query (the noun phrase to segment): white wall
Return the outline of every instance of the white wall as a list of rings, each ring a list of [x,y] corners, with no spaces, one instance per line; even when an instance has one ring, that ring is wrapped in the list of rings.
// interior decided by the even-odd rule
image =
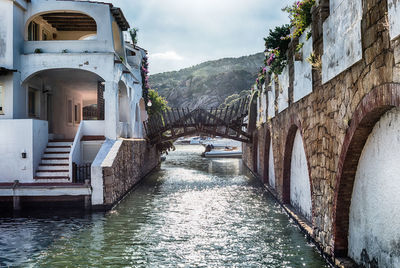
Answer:
[[[114,151],[118,152],[119,146],[121,145],[121,141],[107,139],[103,144],[91,166],[91,175],[92,197],[92,205],[102,205],[104,202],[104,191],[103,186],[104,184],[102,167],[107,165],[107,160],[108,155]],[[115,144],[117,147],[113,150]]]
[[[35,175],[37,169],[41,161],[42,156],[48,144],[48,123],[47,121],[39,120],[32,120],[33,132],[33,174]]]
[[[98,53],[94,54],[86,53],[58,53],[56,54],[35,54],[21,55],[22,62],[21,73],[21,81],[25,81],[26,78],[37,72],[49,69],[71,68],[84,70],[92,72],[98,75],[105,80],[114,80],[114,54],[110,53]]]
[[[396,108],[385,114],[375,126],[366,143],[361,155],[357,169],[350,208],[349,229],[349,256],[359,263],[361,260],[361,254],[364,249],[367,251],[370,261],[374,258],[378,261],[379,267],[400,267],[400,254],[399,250],[400,232],[400,146],[400,109]]]
[[[269,184],[271,187],[271,188],[275,189],[275,179],[274,162],[273,147],[272,143],[272,139],[271,138],[269,150],[269,154],[268,165],[269,165],[268,172]]]
[[[400,34],[400,1],[398,0],[388,0],[388,16],[389,24],[390,36],[392,40],[397,38]]]
[[[306,156],[304,149],[303,139],[299,130],[297,130],[293,146],[291,162],[290,183],[290,199],[291,205],[297,209],[304,217],[311,221],[312,217],[312,211],[311,192],[309,174]]]
[[[361,27],[362,11],[362,0],[356,0],[348,1],[346,0],[330,0],[330,16],[325,21],[323,25],[323,49],[324,53],[322,56],[322,81],[324,84],[362,59]]]
[[[302,35],[299,40],[299,42],[304,44],[302,50],[302,61],[294,61],[294,93],[293,91],[294,102],[298,101],[312,92],[312,66],[306,60],[310,55],[313,51],[312,42],[312,36],[307,41],[306,38],[307,34],[311,31],[308,28]]]
[[[4,67],[9,69],[13,69],[13,1],[6,1],[2,0],[0,3],[0,26],[1,24],[0,31],[0,67]]]
[[[273,78],[272,80],[271,85],[271,89],[272,90],[268,91],[268,118],[272,118],[275,117],[275,82]]]
[[[13,74],[9,74],[4,76],[0,76],[0,83],[3,87],[3,109],[4,115],[0,114],[0,119],[9,119],[13,118]]]
[[[289,68],[287,65],[283,70],[281,75],[278,76],[279,84],[278,106],[278,111],[279,113],[286,109],[288,106],[288,102],[289,98],[288,98],[289,78]]]
[[[47,146],[47,121],[42,121],[29,119],[19,120],[6,120],[0,120],[0,129],[8,131],[0,131],[0,153],[1,157],[0,166],[0,182],[12,182],[15,180],[20,180],[20,182],[33,182],[33,178],[38,164],[45,147]],[[27,158],[23,159],[21,155],[24,150],[27,154]]]

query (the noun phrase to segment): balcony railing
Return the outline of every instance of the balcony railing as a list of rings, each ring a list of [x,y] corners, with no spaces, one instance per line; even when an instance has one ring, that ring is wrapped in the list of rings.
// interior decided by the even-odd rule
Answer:
[[[24,54],[41,53],[85,53],[108,52],[114,52],[113,46],[111,42],[104,40],[61,40],[57,41],[24,41]]]

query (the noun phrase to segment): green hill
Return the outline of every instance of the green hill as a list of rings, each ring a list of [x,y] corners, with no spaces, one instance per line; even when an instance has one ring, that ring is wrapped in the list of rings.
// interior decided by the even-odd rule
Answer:
[[[234,94],[239,94],[245,90],[249,90],[254,83],[259,69],[263,65],[264,53],[260,53],[252,55],[235,58],[226,58],[218,60],[205,62],[195,66],[177,71],[157,74],[150,76],[149,81],[152,88],[157,90],[159,94],[166,97],[170,107],[184,107],[195,108],[200,106],[206,108],[217,107],[224,103],[225,99]]]

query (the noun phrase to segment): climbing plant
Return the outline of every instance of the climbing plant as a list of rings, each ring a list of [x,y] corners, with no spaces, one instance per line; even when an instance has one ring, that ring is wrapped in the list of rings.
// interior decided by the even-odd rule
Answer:
[[[286,24],[288,25],[279,26],[269,32],[269,36],[264,38],[265,42],[265,55],[266,57],[264,62],[266,66],[269,66],[270,68],[268,72],[271,74],[280,75],[287,63],[287,51],[289,46],[290,40],[286,38],[290,33],[290,25]]]
[[[148,96],[150,87],[148,81],[148,68],[149,66],[147,57],[143,57],[141,67],[142,88],[142,96],[146,104],[148,103],[149,98]],[[147,104],[146,106],[146,111],[147,109]]]
[[[149,89],[148,92],[148,96],[149,102],[145,102],[147,103],[147,111],[149,116],[151,116],[158,113],[159,114],[163,111],[168,109],[168,103],[165,98],[159,95],[155,90],[151,89]]]
[[[311,9],[315,4],[315,0],[303,0],[301,1],[297,1],[291,5],[284,8],[283,11],[285,11],[289,14],[292,30],[290,34],[286,36],[286,39],[293,39],[297,37],[301,36],[306,29],[312,22],[312,18]],[[311,36],[306,36],[308,37],[307,40]]]

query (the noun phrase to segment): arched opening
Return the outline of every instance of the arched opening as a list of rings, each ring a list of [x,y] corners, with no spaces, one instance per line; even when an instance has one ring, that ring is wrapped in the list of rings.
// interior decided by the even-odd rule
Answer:
[[[55,12],[49,12],[35,16],[28,21],[25,38],[28,41],[40,41],[63,40],[87,40],[87,38],[96,39],[97,35],[97,25],[95,20],[91,17],[83,13],[72,11],[57,11]]]
[[[266,132],[264,146],[264,162],[263,183],[265,184],[269,184],[269,167],[270,149],[271,138],[270,136],[270,132],[267,128]]]
[[[256,130],[253,136],[253,171],[256,174],[260,173],[259,172],[259,143],[258,134]]]
[[[359,265],[379,267],[395,267],[400,260],[398,249],[400,238],[398,231],[400,224],[399,216],[400,210],[398,205],[400,201],[397,193],[400,188],[399,174],[400,146],[400,89],[399,85],[391,84],[376,88],[372,91],[361,101],[354,114],[349,128],[346,135],[340,156],[337,175],[335,204],[333,212],[334,226],[334,253],[337,257],[348,256],[354,259]]]
[[[129,122],[131,117],[130,102],[126,85],[121,81],[120,81],[118,85],[119,90],[118,94],[119,104],[118,106],[119,110],[120,134],[121,137],[123,137],[127,138],[131,136],[131,134],[129,130],[130,128]]]
[[[264,178],[263,180],[264,184],[268,184],[272,189],[275,189],[275,177],[274,162],[273,147],[271,134],[270,130],[267,130],[266,133],[265,142],[265,146],[264,151],[265,149],[264,160]]]
[[[103,79],[95,73],[78,69],[51,69],[38,72],[32,75],[23,82],[23,87],[26,91],[27,104],[25,109],[27,118],[34,118],[48,121],[49,128],[49,132],[54,138],[61,139],[70,139],[74,137],[79,125],[82,120],[97,120],[98,92],[102,85]]]
[[[289,130],[286,142],[284,159],[283,182],[283,202],[292,206],[297,212],[303,216],[310,222],[312,222],[312,207],[311,180],[309,174],[309,169],[303,141],[298,122],[297,125],[293,124]]]

